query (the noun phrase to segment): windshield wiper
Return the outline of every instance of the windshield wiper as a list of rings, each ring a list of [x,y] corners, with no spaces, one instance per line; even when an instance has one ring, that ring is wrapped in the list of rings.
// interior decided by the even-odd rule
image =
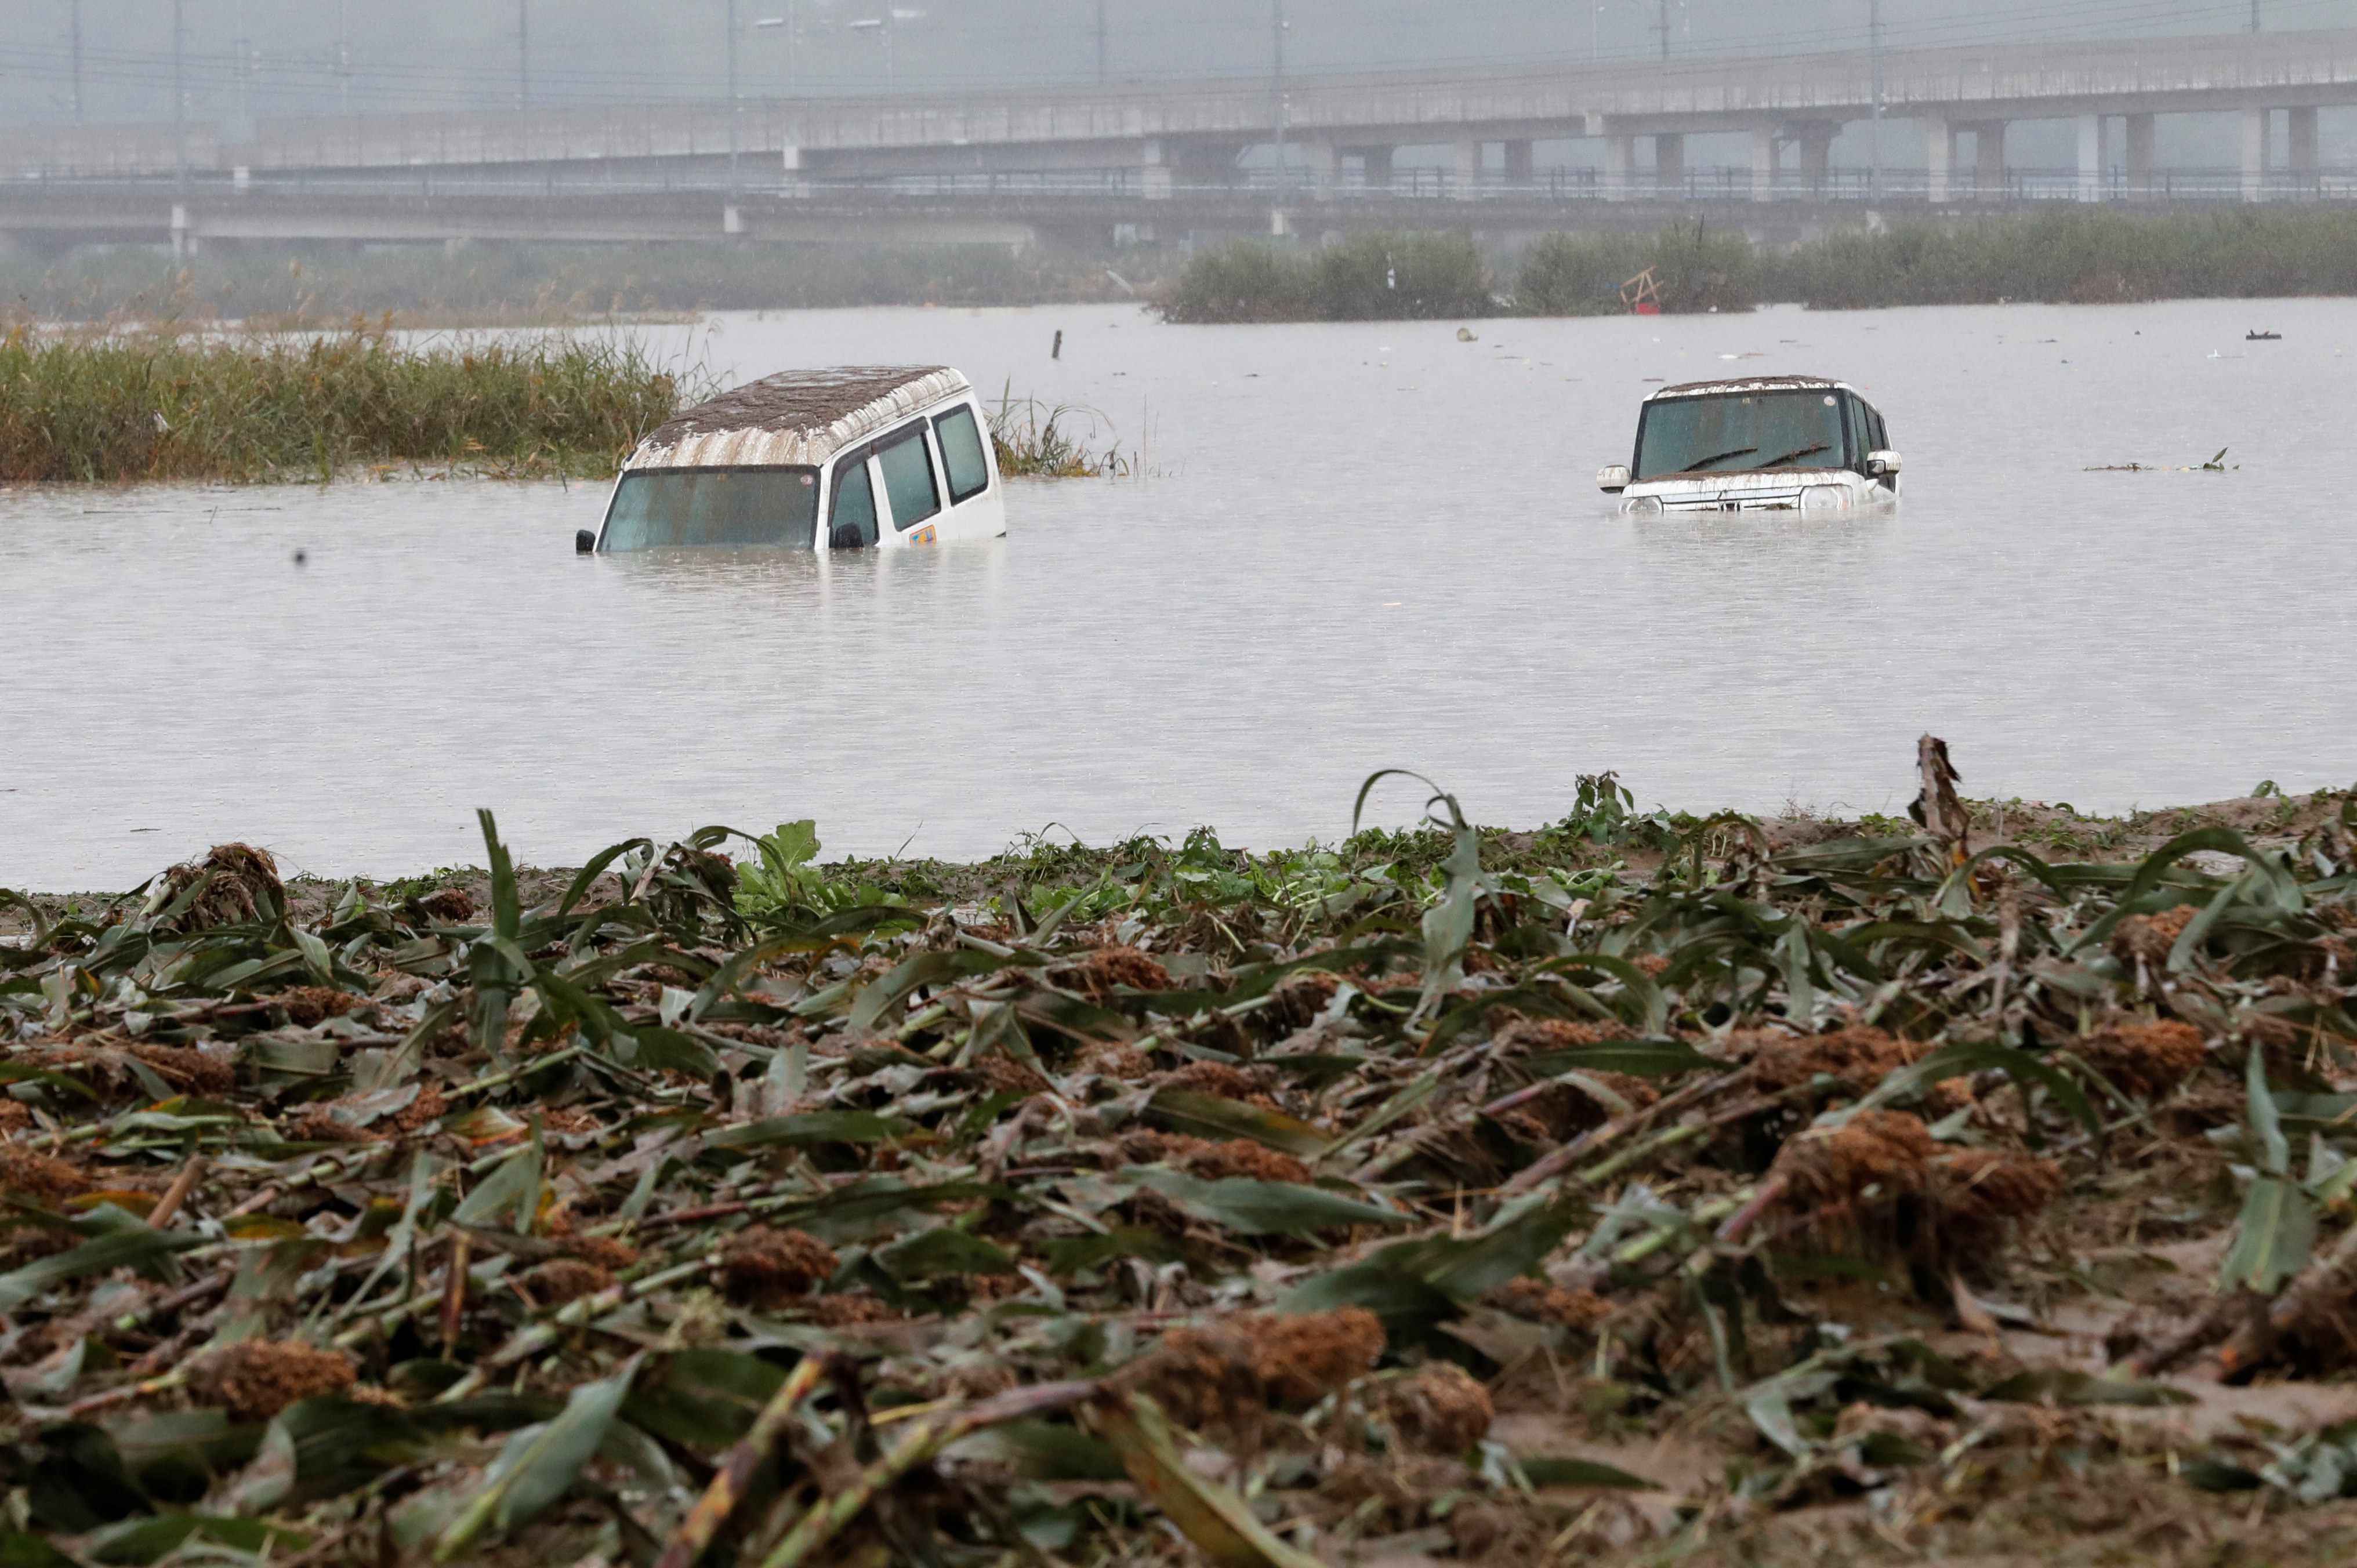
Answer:
[[[1756,447],[1747,446],[1713,455],[1696,461],[1681,469],[1681,474],[1699,471],[1717,462],[1731,457],[1738,456],[1756,451]]]
[[[1770,468],[1778,467],[1790,460],[1826,450],[1831,443],[1822,441],[1785,453],[1757,467],[1763,468]]]

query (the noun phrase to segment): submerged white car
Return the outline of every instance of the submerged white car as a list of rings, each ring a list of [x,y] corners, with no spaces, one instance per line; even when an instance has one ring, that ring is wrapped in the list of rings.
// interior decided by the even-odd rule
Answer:
[[[1773,376],[1666,386],[1648,396],[1641,407],[1633,464],[1607,466],[1598,476],[1600,489],[1620,497],[1623,512],[1716,512],[1761,510],[1833,511],[1893,500],[1899,496],[1900,456],[1889,448],[1881,414],[1846,383],[1814,377]]]
[[[842,367],[785,371],[748,383],[686,411],[652,432],[624,463],[598,533],[578,532],[579,551],[627,552],[684,546],[772,546],[791,549],[900,548],[1005,534],[1004,489],[984,412],[964,376],[947,366]]]

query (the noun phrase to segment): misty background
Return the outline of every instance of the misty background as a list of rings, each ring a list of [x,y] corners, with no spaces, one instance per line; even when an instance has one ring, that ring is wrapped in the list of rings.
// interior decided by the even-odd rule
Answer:
[[[256,119],[676,102],[726,95],[729,0],[414,0],[394,6],[335,0],[5,0],[0,16],[0,125],[153,123],[175,119],[177,17],[178,116],[219,124],[226,142],[248,140]],[[984,91],[1271,74],[1275,67],[1276,0],[1196,0],[1183,6],[1134,0],[736,0],[738,91],[745,97]],[[1870,0],[1285,0],[1286,73],[1600,63],[1861,49],[1868,46]],[[1879,0],[1882,44],[1892,48],[2357,26],[2356,0]],[[2223,166],[2234,160],[2234,116],[2164,116],[2158,156],[2164,165]],[[2073,156],[2068,123],[2018,122],[2007,134],[2009,164],[2065,166]],[[2320,129],[2327,161],[2357,152],[2357,111],[2325,112]],[[1921,163],[1924,138],[1910,122],[1892,120],[1880,130],[1885,161]],[[1738,138],[1693,138],[1692,165],[1740,164],[1748,156]],[[1600,143],[1544,144],[1542,164],[1592,165]],[[1853,125],[1833,148],[1836,165],[1865,165],[1867,128]]]

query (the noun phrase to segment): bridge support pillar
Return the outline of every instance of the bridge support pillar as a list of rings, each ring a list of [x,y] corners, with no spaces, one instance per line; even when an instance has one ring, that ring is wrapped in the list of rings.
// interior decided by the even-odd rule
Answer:
[[[1811,122],[1796,127],[1791,138],[1800,146],[1800,175],[1802,186],[1813,196],[1823,197],[1830,178],[1830,147],[1840,128],[1836,124]]]
[[[1364,184],[1370,188],[1389,188],[1393,182],[1393,167],[1394,148],[1388,145],[1357,149],[1362,159]]]
[[[2126,115],[2124,120],[2124,136],[2128,193],[2132,198],[2149,199],[2153,194],[2156,145],[2155,116],[2150,113]]]
[[[176,203],[171,207],[169,231],[172,255],[177,259],[198,253],[201,246],[188,207]]]
[[[1654,191],[1657,198],[1665,199],[1682,198],[1685,193],[1684,134],[1665,133],[1653,137],[1654,163]]]
[[[1609,200],[1627,200],[1635,193],[1635,137],[1631,134],[1612,134],[1606,137],[1606,163],[1605,195]]]
[[[2303,195],[2315,194],[2319,166],[2317,110],[2313,108],[2296,108],[2287,111],[2287,166],[2297,189]]]
[[[2110,160],[2108,120],[2102,114],[2080,116],[2078,123],[2078,199],[2084,202],[2097,202],[2104,199]]]
[[[1957,149],[1956,137],[1957,128],[1953,123],[1939,119],[1928,119],[1923,122],[1928,142],[1927,198],[1934,203],[1951,199]]]
[[[1480,140],[1469,137],[1460,137],[1454,144],[1454,177],[1451,193],[1457,199],[1472,199],[1478,193],[1482,163],[1483,145]]]
[[[1526,188],[1533,184],[1534,170],[1534,143],[1528,139],[1507,140],[1503,145],[1504,178],[1508,187],[1519,189]]]
[[[2007,195],[2005,151],[2006,121],[1984,121],[1973,124],[1975,145],[1975,159],[1973,188],[1976,198],[1986,199]]]
[[[1777,196],[1781,143],[1772,128],[1758,128],[1751,132],[1751,199],[1756,201],[1772,200]]]
[[[1304,148],[1311,193],[1319,199],[1332,196],[1339,183],[1340,152],[1331,142],[1312,141]]]
[[[1150,138],[1144,145],[1140,174],[1140,194],[1144,199],[1168,200],[1174,196],[1174,173],[1162,141]]]
[[[2243,110],[2241,130],[2241,192],[2243,201],[2251,202],[2261,200],[2269,167],[2271,112],[2263,108]]]

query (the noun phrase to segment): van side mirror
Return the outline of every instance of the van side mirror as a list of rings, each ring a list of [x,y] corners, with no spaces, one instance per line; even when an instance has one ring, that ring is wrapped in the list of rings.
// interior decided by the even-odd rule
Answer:
[[[1900,473],[1902,466],[1901,454],[1891,450],[1877,450],[1867,454],[1866,471],[1869,477],[1879,478]]]
[[[582,529],[576,532],[576,553],[587,554],[594,553],[597,537],[592,531]]]
[[[1604,493],[1619,494],[1631,482],[1631,472],[1627,465],[1610,465],[1600,469],[1598,478],[1598,485]]]

